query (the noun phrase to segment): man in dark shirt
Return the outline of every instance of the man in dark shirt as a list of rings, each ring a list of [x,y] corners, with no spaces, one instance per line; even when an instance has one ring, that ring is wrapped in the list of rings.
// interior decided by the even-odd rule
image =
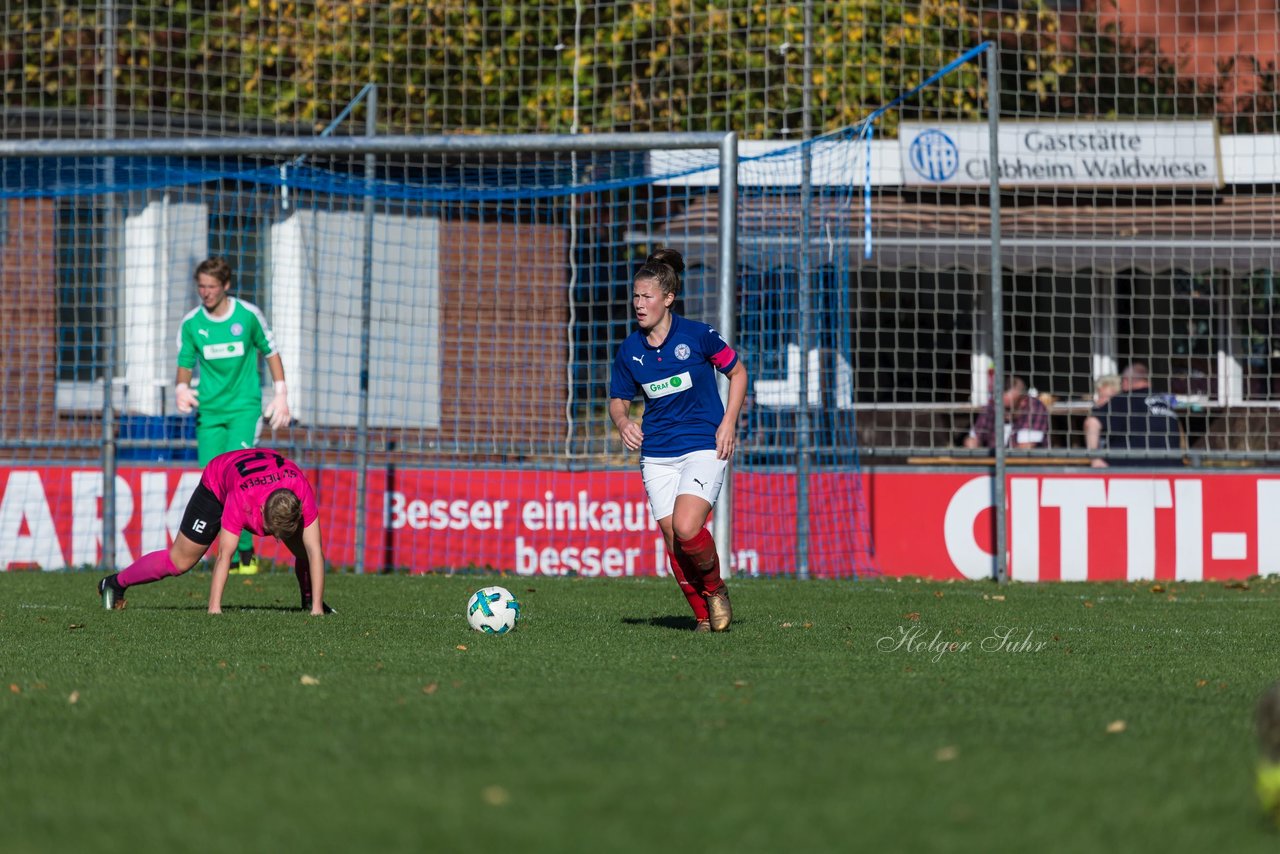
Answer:
[[[1169,397],[1151,392],[1147,368],[1144,364],[1135,362],[1121,373],[1121,392],[1102,404],[1093,408],[1084,423],[1086,447],[1092,450],[1141,450],[1175,452],[1171,454],[1109,459],[1095,457],[1092,462],[1093,467],[1124,466],[1181,466],[1181,431]]]

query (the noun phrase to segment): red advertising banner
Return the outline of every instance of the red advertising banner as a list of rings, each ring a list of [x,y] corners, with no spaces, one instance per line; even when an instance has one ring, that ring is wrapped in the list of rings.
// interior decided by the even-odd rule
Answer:
[[[1010,578],[1026,581],[1237,579],[1280,572],[1280,475],[1240,472],[1111,474],[1094,469],[1070,474],[1015,473],[1006,477]],[[880,570],[890,575],[910,574],[933,578],[990,578],[994,537],[991,476],[968,473],[918,473],[872,472],[863,476]]]
[[[481,566],[524,574],[605,577],[664,574],[668,571],[662,540],[636,472],[457,470],[371,470],[364,526],[366,569],[392,567],[421,572]],[[1112,474],[1091,470],[1062,474],[1016,473],[1007,477],[1010,575],[1016,580],[1231,579],[1280,572],[1280,475],[1234,472],[1170,474]],[[856,565],[888,575],[934,578],[989,578],[992,571],[992,479],[977,472],[864,471],[859,495],[853,474],[821,474],[807,484],[807,564],[814,577],[848,576]],[[0,569],[76,566],[99,563],[102,543],[101,471],[50,466],[0,468]],[[793,474],[734,474],[734,571],[739,574],[775,574],[795,571],[797,485]],[[141,554],[169,546],[200,472],[134,467],[119,471],[115,491],[118,523],[115,563],[123,567]],[[355,473],[344,468],[309,472],[318,494],[327,559],[336,565],[355,563]],[[285,557],[277,543],[266,539],[259,548],[267,557]]]

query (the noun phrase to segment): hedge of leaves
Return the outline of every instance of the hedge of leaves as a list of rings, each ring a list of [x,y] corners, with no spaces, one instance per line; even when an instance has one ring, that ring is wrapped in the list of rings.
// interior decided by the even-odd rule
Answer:
[[[119,110],[323,126],[369,81],[379,85],[380,125],[389,133],[737,130],[751,138],[795,138],[802,129],[805,83],[804,6],[779,0],[674,0],[581,4],[547,0],[309,0],[116,0],[114,92]],[[812,3],[811,130],[816,133],[850,125],[986,38],[1001,46],[1005,111],[1027,115],[1201,114],[1215,110],[1214,94],[1178,78],[1174,67],[1109,33],[1062,36],[1055,13],[1028,2],[1019,12],[981,13],[962,0],[821,0]],[[104,96],[105,4],[67,0],[9,0],[0,47],[0,76],[6,107],[100,109]],[[904,115],[976,119],[985,114],[981,69],[972,63],[911,103]],[[883,129],[891,133],[900,113],[886,115]]]

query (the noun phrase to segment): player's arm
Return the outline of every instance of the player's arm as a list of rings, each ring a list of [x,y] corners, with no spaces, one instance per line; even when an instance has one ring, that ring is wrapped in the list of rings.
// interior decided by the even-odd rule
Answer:
[[[312,615],[320,616],[324,614],[323,594],[325,569],[319,521],[318,517],[299,533],[296,533],[284,543],[294,556],[297,569],[304,571],[309,575],[311,587]]]
[[[609,400],[609,415],[627,449],[635,451],[640,449],[644,438],[641,428],[631,420],[629,416],[631,401],[615,397]]]
[[[272,429],[279,429],[289,424],[291,419],[287,396],[287,388],[282,360],[279,353],[273,353],[266,357],[266,362],[273,380],[274,396],[264,413],[264,417],[268,418]]]
[[[176,342],[178,350],[177,360],[178,364],[175,385],[175,401],[177,410],[181,413],[188,413],[198,405],[197,394],[189,385],[199,356],[199,351],[195,342],[189,332],[187,324],[183,323],[179,328]]]
[[[250,338],[253,345],[264,357],[273,381],[274,396],[262,414],[269,420],[270,426],[273,430],[287,426],[292,419],[287,397],[287,389],[282,359],[275,345],[274,336],[268,325],[265,317],[257,306],[249,306],[254,319],[250,326]]]
[[[631,450],[639,450],[643,441],[643,431],[629,418],[631,403],[637,388],[637,383],[624,360],[624,351],[621,347],[614,359],[610,380],[610,398],[608,408],[610,418],[626,447]]]
[[[731,459],[736,447],[738,418],[745,398],[748,382],[748,375],[740,357],[726,375],[729,381],[729,388],[724,417],[716,432],[716,442],[717,458],[723,460]]]
[[[208,614],[221,614],[221,600],[229,574],[231,557],[236,551],[239,541],[240,531],[232,532],[224,528],[219,532],[218,547],[218,553],[213,570],[208,608]]]
[[[179,366],[176,373],[175,390],[175,401],[177,410],[181,413],[189,413],[193,408],[198,406],[197,392],[191,388],[189,384],[193,374],[192,368]]]
[[[272,378],[273,382],[283,383],[285,380],[285,375],[283,367],[282,359],[279,353],[274,353],[266,357],[266,363]]]

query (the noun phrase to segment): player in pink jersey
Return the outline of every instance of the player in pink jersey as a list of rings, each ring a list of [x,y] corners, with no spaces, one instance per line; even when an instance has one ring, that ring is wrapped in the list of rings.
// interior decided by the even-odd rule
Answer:
[[[221,598],[241,532],[247,530],[258,536],[274,536],[293,553],[303,608],[315,616],[334,612],[323,600],[324,563],[316,500],[311,486],[297,465],[274,451],[258,449],[241,449],[218,455],[209,462],[185,510],[178,536],[169,550],[148,553],[121,572],[101,579],[98,589],[105,609],[123,609],[127,588],[188,572],[202,557],[216,538],[220,549],[214,566],[208,610],[212,614],[221,613]]]

